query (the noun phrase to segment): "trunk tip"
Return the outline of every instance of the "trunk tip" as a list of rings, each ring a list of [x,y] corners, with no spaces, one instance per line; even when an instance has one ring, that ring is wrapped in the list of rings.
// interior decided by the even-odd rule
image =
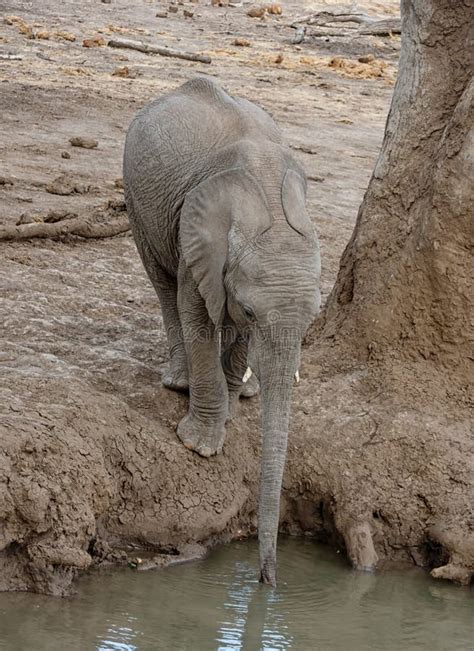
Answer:
[[[266,562],[262,565],[261,569],[259,582],[266,585],[270,585],[272,587],[276,587],[277,584],[276,579],[276,575],[275,564]]]

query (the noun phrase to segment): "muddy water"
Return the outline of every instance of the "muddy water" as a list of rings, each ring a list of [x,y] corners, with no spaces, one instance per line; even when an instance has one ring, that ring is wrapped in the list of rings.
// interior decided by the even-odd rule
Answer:
[[[279,552],[279,585],[276,591],[261,586],[256,582],[257,550],[255,542],[239,543],[217,549],[205,560],[152,572],[116,571],[85,577],[78,583],[78,595],[64,600],[25,594],[0,594],[0,649],[9,651],[142,650],[175,651],[241,651],[281,650],[322,651],[411,650],[450,651],[474,649],[474,600],[472,591],[433,581],[419,571],[396,572],[375,576],[352,572],[341,557],[327,549],[304,541],[289,539],[281,541]]]

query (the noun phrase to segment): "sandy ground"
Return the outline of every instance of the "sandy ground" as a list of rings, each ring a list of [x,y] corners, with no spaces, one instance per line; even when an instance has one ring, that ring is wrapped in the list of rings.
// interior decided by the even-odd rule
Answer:
[[[82,216],[123,196],[113,183],[121,177],[121,160],[125,131],[135,111],[150,99],[201,73],[215,76],[230,91],[256,101],[273,115],[310,176],[309,207],[321,239],[323,266],[323,296],[327,294],[334,280],[340,254],[348,239],[376,157],[389,104],[400,40],[360,38],[354,42],[338,39],[311,39],[299,46],[290,45],[293,30],[287,27],[293,17],[309,12],[311,3],[283,5],[283,15],[263,21],[246,16],[247,6],[232,8],[191,5],[196,17],[185,20],[181,10],[165,19],[154,16],[164,6],[157,2],[142,2],[130,9],[127,2],[97,3],[80,8],[73,2],[61,3],[61,14],[57,15],[57,3],[3,2],[4,16],[20,16],[37,33],[50,34],[50,39],[30,39],[20,32],[18,23],[1,25],[1,52],[23,55],[23,61],[1,61],[1,192],[0,223],[43,220],[49,212],[67,210]],[[5,332],[9,347],[34,357],[41,367],[39,353],[56,356],[49,363],[65,364],[69,372],[100,386],[123,387],[124,399],[143,402],[144,396],[134,381],[130,392],[129,374],[147,376],[153,398],[165,352],[159,309],[130,237],[99,241],[40,241],[3,245],[3,257],[7,322]],[[106,39],[118,35],[212,54],[211,66],[106,47],[83,48],[82,39],[101,35]],[[351,57],[374,52],[383,65],[359,64],[355,72],[328,67],[334,56],[345,55],[347,47]],[[61,196],[46,192],[46,185],[64,173],[87,192]],[[70,147],[69,139],[75,135],[98,139],[98,149],[90,150]],[[248,37],[252,46],[244,48],[231,45],[237,36]],[[125,65],[136,78],[130,80],[112,74]],[[54,35],[62,32],[77,37],[73,43]],[[381,3],[366,3],[371,11],[380,10]],[[386,8],[393,11],[398,3],[388,2]],[[280,53],[284,56],[281,65],[274,62]]]
[[[178,542],[209,540],[224,532],[254,531],[258,445],[257,400],[244,404],[238,425],[233,425],[222,458],[204,461],[181,447],[174,431],[186,409],[187,399],[160,386],[160,373],[167,356],[158,303],[139,260],[132,238],[128,235],[102,240],[67,238],[2,244],[2,446],[0,450],[0,551],[3,589],[30,589],[65,593],[75,572],[108,554],[102,550],[133,544],[168,550]],[[291,18],[311,11],[312,3],[284,2],[282,15],[260,20],[246,16],[248,7],[214,7],[207,3],[177,5],[179,12],[157,17],[169,5],[151,1],[29,2],[2,2],[4,22],[0,27],[0,54],[19,54],[22,60],[0,60],[1,155],[0,224],[43,220],[51,210],[65,210],[86,216],[109,202],[120,202],[121,157],[126,129],[134,113],[149,100],[200,73],[214,76],[231,92],[257,102],[272,114],[309,174],[309,209],[321,239],[323,296],[327,296],[336,276],[339,258],[350,234],[380,146],[393,86],[400,43],[398,37],[316,38],[309,33],[302,45],[292,45]],[[106,47],[83,48],[83,38],[120,36],[211,55],[211,65]],[[294,521],[327,530],[328,502],[321,498],[317,509],[288,499],[288,530]],[[46,185],[65,173],[79,190],[65,196],[49,193]],[[296,391],[293,410],[299,422],[316,407]],[[360,2],[370,12],[396,14],[397,2]],[[89,150],[69,146],[73,135],[98,139],[98,148]],[[289,452],[289,485],[301,480],[292,468],[298,453],[297,441]],[[236,36],[250,40],[250,47],[233,46]],[[358,56],[374,54],[374,62],[359,65]],[[128,77],[113,74],[127,66]],[[185,18],[183,10],[195,11],[193,18]],[[402,557],[422,558],[412,550]],[[373,438],[370,423],[366,423],[367,435]]]

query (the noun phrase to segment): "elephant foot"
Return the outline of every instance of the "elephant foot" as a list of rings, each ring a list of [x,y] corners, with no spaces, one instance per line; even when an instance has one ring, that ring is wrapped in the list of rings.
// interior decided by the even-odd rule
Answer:
[[[178,437],[187,448],[196,452],[203,457],[208,457],[221,453],[225,437],[225,424],[207,424],[197,419],[188,413],[180,422],[178,426],[177,433]]]
[[[237,388],[229,388],[229,399],[228,416],[227,420],[232,420],[237,417],[239,410],[239,399],[243,398],[247,399],[255,396],[260,392],[260,387],[257,379],[253,374],[247,381]]]
[[[189,384],[187,368],[183,368],[183,364],[171,361],[168,366],[164,371],[162,375],[162,384],[168,389],[183,393],[189,392]]]
[[[259,393],[260,389],[258,380],[254,374],[252,373],[248,380],[242,385],[240,392],[240,397],[245,398],[251,398],[255,396]]]

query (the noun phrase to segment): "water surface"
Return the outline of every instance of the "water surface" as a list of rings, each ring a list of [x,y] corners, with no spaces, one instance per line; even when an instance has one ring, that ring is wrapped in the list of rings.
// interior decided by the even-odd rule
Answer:
[[[474,602],[472,590],[433,580],[418,570],[371,575],[351,571],[343,559],[330,550],[309,541],[282,538],[279,547],[279,586],[274,591],[257,583],[258,555],[256,541],[236,543],[214,550],[206,560],[154,571],[113,570],[85,577],[77,583],[78,594],[66,600],[29,594],[0,594],[0,649],[11,651],[80,651],[84,650],[155,651],[271,651],[290,649],[296,651],[407,651],[416,650],[443,651],[474,651]]]

